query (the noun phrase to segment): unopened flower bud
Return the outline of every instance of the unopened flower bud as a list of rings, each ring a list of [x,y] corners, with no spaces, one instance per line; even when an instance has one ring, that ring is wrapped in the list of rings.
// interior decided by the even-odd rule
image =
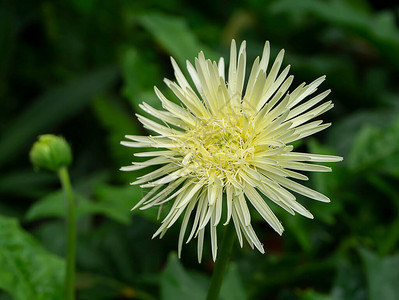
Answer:
[[[55,171],[62,167],[67,167],[72,161],[72,155],[71,150],[69,145],[63,137],[57,136],[50,134],[40,135],[38,139],[34,144],[30,152],[30,159],[33,165],[39,168],[48,170]]]

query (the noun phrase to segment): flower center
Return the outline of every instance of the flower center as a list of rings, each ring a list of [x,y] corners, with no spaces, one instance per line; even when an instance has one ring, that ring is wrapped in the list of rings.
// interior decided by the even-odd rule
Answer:
[[[181,164],[186,167],[194,177],[208,179],[215,176],[221,180],[231,176],[234,177],[238,170],[247,164],[246,159],[253,156],[255,149],[251,143],[253,134],[253,126],[244,117],[236,119],[234,124],[230,119],[219,119],[221,120],[212,119],[204,121],[194,128],[187,131],[182,142],[183,146],[180,150],[181,154],[184,158]]]

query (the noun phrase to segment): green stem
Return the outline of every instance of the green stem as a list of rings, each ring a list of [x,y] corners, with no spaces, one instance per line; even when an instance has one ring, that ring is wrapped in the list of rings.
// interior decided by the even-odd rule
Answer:
[[[223,239],[218,256],[216,260],[215,267],[212,276],[207,296],[207,300],[218,300],[221,288],[231,254],[233,246],[235,239],[235,235],[234,237],[235,231],[234,226],[231,221],[227,226],[224,235]]]
[[[67,245],[67,251],[66,256],[67,262],[66,267],[65,290],[65,300],[75,300],[75,268],[76,246],[76,226],[75,203],[74,196],[67,168],[62,166],[58,171],[58,173],[62,186],[67,198],[68,208],[68,214],[67,223],[68,229],[67,238],[68,236]]]

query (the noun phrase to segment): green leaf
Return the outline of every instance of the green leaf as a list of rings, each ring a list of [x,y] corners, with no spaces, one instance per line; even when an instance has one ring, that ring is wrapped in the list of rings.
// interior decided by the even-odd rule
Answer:
[[[0,191],[5,194],[16,196],[29,197],[40,197],[44,196],[47,192],[49,186],[57,182],[57,178],[54,174],[47,172],[36,172],[29,165],[29,169],[12,172],[5,173],[0,179]],[[25,188],[21,189],[21,183],[22,183]]]
[[[75,114],[91,102],[95,96],[104,91],[115,81],[116,77],[117,71],[113,66],[109,68],[102,69],[75,79],[66,85],[50,91],[40,97],[29,107],[16,117],[14,121],[7,125],[0,142],[0,165],[6,163],[8,159],[22,151],[26,150],[25,146],[30,145],[39,133],[48,133],[43,131],[53,127],[61,123]]]
[[[154,14],[143,15],[140,19],[140,23],[151,33],[159,44],[164,47],[164,49],[178,61],[181,66],[184,66],[187,59],[191,61],[195,58],[202,49],[207,57],[214,60],[218,57],[214,53],[200,44],[196,37],[189,28],[184,20],[185,19],[161,14]]]
[[[57,300],[63,298],[64,265],[64,261],[58,257],[49,253],[31,236],[20,228],[16,219],[0,216],[0,264],[1,268],[0,277],[0,288],[11,294],[14,298],[23,300],[30,299],[34,300],[38,299],[49,300],[53,299]]]
[[[372,126],[367,126],[363,127],[356,137],[351,148],[348,158],[348,164],[351,169],[356,170],[362,170],[373,167],[379,168],[383,166],[382,162],[395,156],[396,158],[399,153],[399,146],[397,142],[399,139],[399,120],[396,120],[386,128],[379,128]]]
[[[233,263],[230,263],[224,279],[223,282],[221,289],[220,295],[222,299],[227,300],[240,300],[247,299],[247,298],[244,287],[242,283],[237,265]]]
[[[141,111],[138,106],[138,105],[144,101],[152,106],[156,108],[160,108],[161,104],[153,90],[153,86],[160,83],[159,71],[158,67],[133,48],[131,48],[124,54],[122,62],[123,68],[123,75],[125,84],[123,88],[123,93],[128,99],[135,111]],[[146,72],[141,71],[145,68]]]
[[[363,6],[354,6],[351,1],[336,0],[330,1],[304,0],[302,1],[290,0],[282,0],[275,2],[272,6],[272,12],[277,13],[284,13],[288,12],[292,15],[297,17],[298,15],[307,16],[308,14],[335,26],[355,33],[366,40],[368,43],[372,43],[381,53],[384,58],[399,67],[399,57],[397,54],[399,50],[399,32],[395,23],[395,19],[392,12],[383,12],[373,14]]]
[[[110,149],[111,149],[116,165],[123,165],[131,162],[132,149],[121,145],[119,141],[125,140],[124,136],[128,134],[140,134],[139,130],[136,125],[134,119],[135,117],[132,111],[125,111],[114,102],[104,98],[99,98],[94,104],[94,108],[97,115],[103,126],[108,131],[107,140]],[[122,176],[127,174],[123,172],[118,173]]]
[[[399,254],[388,256],[382,258],[367,250],[361,248],[360,252],[366,271],[369,290],[369,300],[376,300],[382,299],[386,300],[397,300],[399,293]]]
[[[311,240],[310,242],[310,237],[307,225],[308,221],[300,217],[292,217],[291,215],[285,214],[284,213],[283,218],[285,222],[284,223],[288,230],[291,232],[298,242],[303,250],[303,251],[308,252],[312,249]]]
[[[76,212],[78,217],[98,214],[103,215],[115,221],[126,225],[131,223],[131,217],[135,214],[139,214],[153,221],[157,220],[157,209],[141,210],[137,209],[132,213],[131,208],[139,201],[142,196],[142,192],[140,188],[136,186],[127,186],[122,188],[100,185],[94,190],[97,197],[96,201],[90,200],[81,194],[75,193],[77,203]],[[50,194],[34,203],[29,209],[25,217],[27,221],[32,221],[44,218],[53,217],[65,218],[67,213],[63,191],[58,191]]]
[[[106,212],[109,217],[113,216],[116,221],[118,214],[120,220],[125,219],[125,221],[130,220],[133,215],[139,215],[144,217],[149,220],[154,222],[158,222],[157,218],[158,208],[152,208],[144,210],[137,209],[131,212],[131,208],[144,196],[144,191],[138,186],[131,186],[131,185],[119,187],[117,186],[113,186],[99,185],[95,192],[98,201],[104,208],[104,213]]]
[[[354,70],[355,66],[354,62],[351,60],[333,55],[324,54],[302,55],[293,52],[289,52],[287,55],[287,59],[295,68],[295,72],[306,74],[310,77],[317,77],[321,74],[328,74],[328,86],[333,82],[335,86],[339,85],[340,89],[353,90],[358,86],[358,79]],[[323,85],[319,88],[323,90],[328,87]]]
[[[345,167],[345,163],[346,157],[343,162],[333,163],[321,163],[332,168],[332,172],[313,172],[310,174],[312,183],[315,190],[331,198],[331,203],[326,204],[315,201],[311,201],[308,208],[315,213],[315,218],[320,218],[325,222],[329,224],[334,224],[335,220],[334,215],[338,214],[342,209],[342,205],[341,201],[342,197],[342,192],[341,185],[343,181],[349,182],[351,174]],[[333,149],[323,146],[314,139],[313,139],[308,142],[309,152],[317,154],[334,155],[338,155]]]
[[[340,180],[345,175],[342,169],[345,164],[346,157],[343,162],[333,163],[321,163],[321,164],[332,168],[332,172],[326,172],[328,173],[320,172],[312,172],[312,180],[315,186],[314,187],[316,190],[324,194],[333,195],[338,188],[339,188]],[[330,155],[338,155],[334,149],[328,147],[321,144],[315,139],[311,139],[308,143],[309,152],[317,154]]]
[[[343,300],[363,300],[367,298],[366,295],[367,295],[366,284],[362,270],[359,265],[354,263],[345,256],[337,256],[337,261],[336,259],[335,266],[337,267],[336,274],[331,292],[330,294],[338,299]],[[354,240],[349,243],[357,243]]]
[[[55,217],[59,217],[63,218],[67,216],[67,211],[66,207],[65,196],[62,190],[54,192],[37,201],[30,207],[25,216],[26,221],[34,221],[42,218]],[[90,201],[83,196],[75,193],[77,204],[77,215],[80,216],[83,214],[82,209],[82,205],[85,206],[83,203]]]
[[[334,123],[334,125],[329,128],[327,144],[345,157],[345,161],[347,161],[347,157],[356,138],[361,130],[365,127],[370,126],[380,128],[385,127],[396,119],[398,115],[399,107],[397,106],[392,106],[387,109],[383,109],[371,111],[366,111],[364,110],[357,113],[352,113],[346,118],[344,118]]]
[[[171,253],[168,259],[167,264],[162,274],[161,281],[161,299],[166,300],[174,299],[175,300],[184,300],[188,299],[197,300],[205,300],[206,292],[199,285],[182,266],[175,253]]]

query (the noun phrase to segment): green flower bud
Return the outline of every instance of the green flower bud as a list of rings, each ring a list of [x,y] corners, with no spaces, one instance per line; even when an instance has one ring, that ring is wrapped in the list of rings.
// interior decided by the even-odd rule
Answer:
[[[72,153],[69,145],[63,137],[57,136],[50,134],[40,135],[38,139],[34,144],[30,152],[30,159],[33,165],[36,167],[48,170],[55,171],[62,167],[67,167],[72,161]]]

